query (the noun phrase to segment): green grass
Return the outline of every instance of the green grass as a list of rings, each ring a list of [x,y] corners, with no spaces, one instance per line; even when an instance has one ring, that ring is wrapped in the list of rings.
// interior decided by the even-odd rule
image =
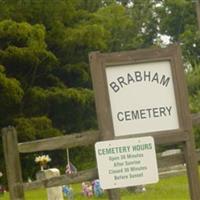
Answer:
[[[176,176],[178,177],[174,177],[162,179],[156,184],[154,184],[146,186],[147,191],[143,193],[137,193],[139,194],[132,193],[126,190],[127,189],[122,189],[120,190],[121,194],[121,199],[124,200],[134,200],[132,199],[139,200],[186,200],[190,199],[189,196],[188,185],[186,176]],[[29,191],[25,193],[25,199],[28,200],[47,200],[46,192],[43,188],[39,190],[35,190]],[[81,195],[81,185],[79,184],[73,184],[72,187],[75,193],[74,198],[76,200],[84,200],[88,199],[93,200],[107,200],[107,196],[105,193],[103,197],[99,198],[96,197],[88,198]],[[0,196],[0,200],[9,200],[8,194],[7,192],[4,196]]]

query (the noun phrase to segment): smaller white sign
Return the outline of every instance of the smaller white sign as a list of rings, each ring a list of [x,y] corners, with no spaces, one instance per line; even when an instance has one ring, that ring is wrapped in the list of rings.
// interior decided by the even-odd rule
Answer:
[[[95,149],[98,169],[99,177],[101,184],[102,189],[109,189],[140,185],[155,183],[159,180],[158,174],[158,170],[156,157],[155,146],[153,137],[148,136],[148,137],[133,138],[127,139],[114,140],[98,142],[95,145]]]

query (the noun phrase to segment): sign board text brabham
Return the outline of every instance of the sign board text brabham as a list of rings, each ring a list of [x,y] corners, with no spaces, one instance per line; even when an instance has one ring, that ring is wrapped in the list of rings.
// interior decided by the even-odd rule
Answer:
[[[125,135],[155,132],[165,130],[171,130],[178,129],[179,126],[174,88],[171,70],[169,61],[160,61],[158,62],[153,62],[118,66],[106,67],[106,75],[111,108],[114,131],[115,136],[121,136]]]

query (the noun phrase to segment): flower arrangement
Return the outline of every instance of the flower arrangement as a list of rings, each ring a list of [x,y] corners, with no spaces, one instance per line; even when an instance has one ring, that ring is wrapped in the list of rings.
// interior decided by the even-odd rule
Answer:
[[[97,179],[92,182],[93,190],[94,193],[96,197],[98,197],[102,196],[104,192],[102,188],[101,189],[100,181],[101,180]]]
[[[47,165],[47,163],[51,161],[51,157],[50,159],[49,155],[41,155],[43,156],[38,156],[35,158],[35,162],[39,164],[41,168],[41,170],[45,170],[44,169]]]
[[[87,197],[92,197],[93,195],[93,191],[92,186],[90,182],[82,182],[82,194]]]
[[[74,195],[73,190],[71,186],[63,185],[62,189],[63,189],[64,198],[65,197],[67,197],[68,200],[74,200]]]

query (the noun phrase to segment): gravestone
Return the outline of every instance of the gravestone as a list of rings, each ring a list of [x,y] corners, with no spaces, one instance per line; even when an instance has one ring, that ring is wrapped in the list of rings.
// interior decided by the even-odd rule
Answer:
[[[58,187],[53,187],[47,188],[47,194],[48,200],[64,200],[63,198],[62,187],[60,186],[56,186]],[[36,177],[37,180],[41,180],[57,176],[60,176],[60,172],[59,170],[55,168],[50,168],[52,169],[49,169],[37,172]]]

